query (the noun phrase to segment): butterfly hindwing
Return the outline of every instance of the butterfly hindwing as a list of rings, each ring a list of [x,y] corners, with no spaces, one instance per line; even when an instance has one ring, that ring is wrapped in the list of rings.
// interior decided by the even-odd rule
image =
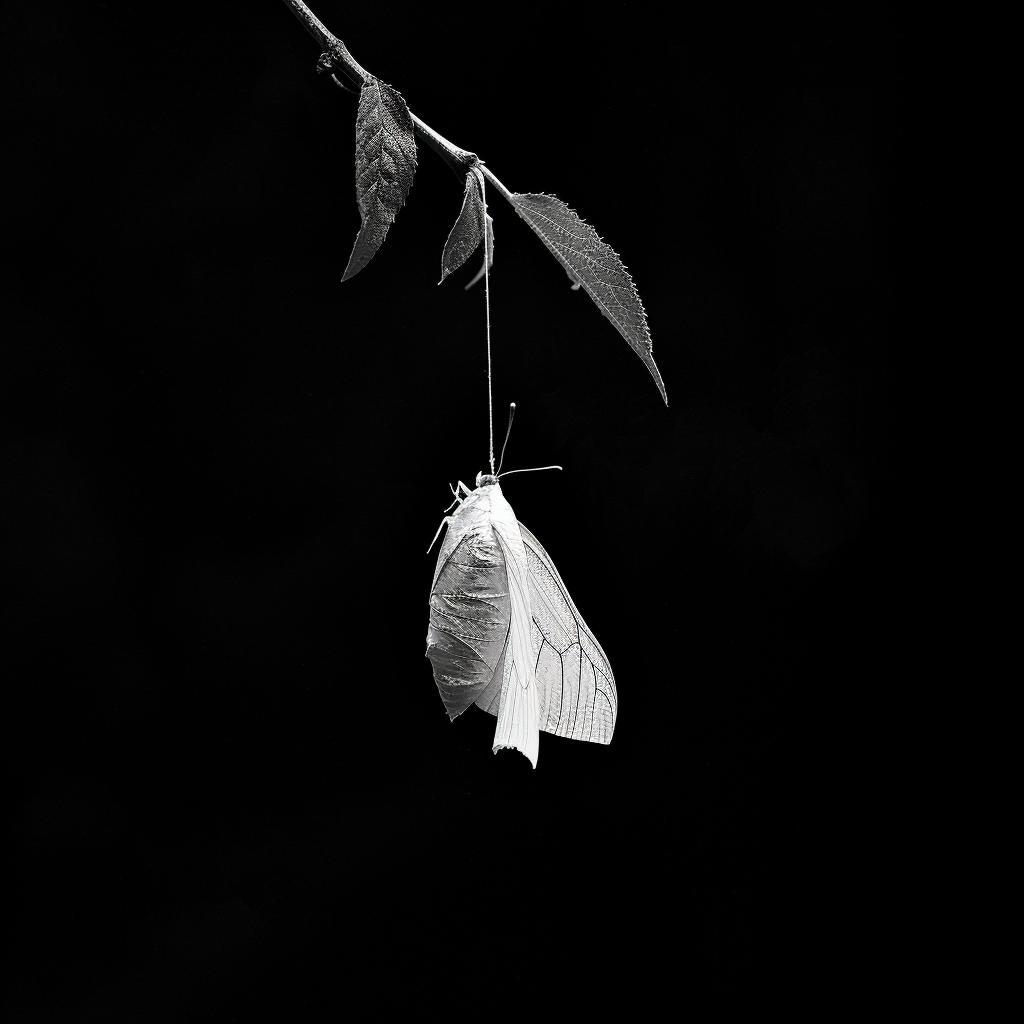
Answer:
[[[539,729],[553,734],[579,740],[608,744],[611,740],[617,712],[617,696],[613,674],[606,656],[575,606],[549,555],[529,530],[519,522],[530,574],[531,610],[533,622],[532,640],[539,699]]]

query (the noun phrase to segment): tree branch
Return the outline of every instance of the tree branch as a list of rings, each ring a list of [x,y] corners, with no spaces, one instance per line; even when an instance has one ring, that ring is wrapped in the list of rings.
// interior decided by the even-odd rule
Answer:
[[[319,44],[323,52],[329,55],[332,67],[360,87],[375,77],[356,62],[343,42],[329,31],[302,0],[284,0],[285,4]],[[445,160],[461,180],[468,168],[479,162],[476,154],[462,149],[443,137],[410,111],[416,135]]]
[[[461,180],[465,176],[468,190],[473,171],[479,180],[481,204],[484,177],[508,200],[565,270],[575,291],[582,288],[646,365],[667,405],[667,392],[652,354],[652,342],[643,304],[631,276],[617,253],[574,211],[552,195],[510,192],[474,153],[459,148],[428,126],[408,109],[403,96],[358,65],[342,41],[332,34],[301,0],[283,0],[322,48],[318,70],[338,70],[360,87],[361,106],[376,82],[376,92],[386,94],[404,122],[402,130],[408,148],[414,149],[413,133],[443,158]],[[363,223],[344,280],[365,266],[382,241],[410,186],[415,168],[415,154],[407,158],[398,152],[405,170],[401,194],[395,193],[390,179],[373,204],[364,207],[364,197],[356,184]],[[484,246],[484,278],[493,258],[493,237],[484,203],[481,221],[478,217],[473,228],[462,229],[462,213],[442,257],[442,280],[483,240]],[[357,168],[362,154],[357,138]]]

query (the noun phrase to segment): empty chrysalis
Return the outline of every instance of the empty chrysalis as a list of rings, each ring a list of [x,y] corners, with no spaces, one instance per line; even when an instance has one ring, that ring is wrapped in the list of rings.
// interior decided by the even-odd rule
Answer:
[[[498,716],[493,749],[519,749],[536,768],[540,730],[574,739],[607,744],[611,740],[618,708],[613,674],[606,655],[580,615],[549,555],[529,530],[518,521],[501,491],[498,474],[479,473],[473,491],[460,481],[455,491],[457,510],[441,522],[448,525],[431,586],[426,655],[432,664],[435,681],[452,721],[472,704]]]

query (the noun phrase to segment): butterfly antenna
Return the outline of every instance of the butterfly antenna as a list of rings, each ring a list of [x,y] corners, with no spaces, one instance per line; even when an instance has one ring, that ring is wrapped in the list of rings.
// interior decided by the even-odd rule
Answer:
[[[510,412],[508,426],[505,440],[502,450],[497,473],[498,478],[516,473],[538,471],[550,469],[555,469],[562,470],[561,466],[555,465],[525,469],[512,470],[502,473],[501,469],[503,465],[505,450],[507,446],[514,417],[516,406],[514,402],[510,404]]]
[[[537,467],[507,471],[499,476],[504,476],[511,475],[515,473],[539,471],[552,469],[561,470],[564,468],[556,464],[543,467]]]
[[[510,404],[510,411],[508,425],[506,435],[502,450],[498,468],[498,474],[500,474],[505,452],[510,434],[512,424],[516,407],[514,402]],[[493,460],[492,462],[492,472],[493,470]]]

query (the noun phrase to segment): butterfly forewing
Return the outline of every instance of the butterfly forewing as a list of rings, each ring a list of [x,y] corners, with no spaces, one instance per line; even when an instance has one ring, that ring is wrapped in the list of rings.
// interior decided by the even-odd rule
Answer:
[[[433,666],[435,680],[449,715],[453,719],[488,690],[505,649],[511,616],[509,591],[504,557],[490,524],[486,505],[470,496],[454,516],[440,553],[430,596],[430,614],[427,639],[427,655]]]

